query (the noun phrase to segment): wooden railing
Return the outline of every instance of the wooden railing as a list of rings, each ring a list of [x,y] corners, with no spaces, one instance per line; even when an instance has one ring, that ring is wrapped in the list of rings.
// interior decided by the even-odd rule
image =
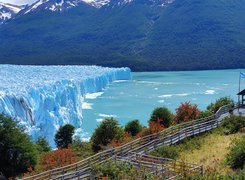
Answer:
[[[136,154],[141,155],[145,154],[150,151],[154,150],[157,146],[164,145],[164,144],[169,145],[176,143],[187,137],[193,136],[212,129],[217,127],[222,121],[222,116],[231,111],[237,108],[237,105],[232,104],[221,107],[215,114],[208,117],[195,120],[184,123],[179,124],[166,129],[158,133],[153,134],[137,139],[126,144],[118,147],[103,151],[85,159],[76,163],[66,166],[59,168],[54,169],[47,171],[41,173],[33,176],[22,178],[26,180],[29,179],[57,179],[61,178],[64,179],[68,174],[71,178],[71,175],[75,176],[75,174],[82,174],[88,170],[91,166],[108,160],[112,158],[119,157],[127,157],[129,159]],[[173,164],[167,169],[176,171],[175,174],[178,173],[177,169],[171,168],[172,166],[179,167],[180,162],[172,160],[169,164]],[[184,165],[189,171],[195,171],[196,173],[196,168],[187,166],[188,163]],[[160,158],[156,158],[160,160],[157,161],[155,157],[151,157],[153,161],[162,162]],[[196,164],[199,174],[200,169]],[[151,156],[147,156],[148,158]]]

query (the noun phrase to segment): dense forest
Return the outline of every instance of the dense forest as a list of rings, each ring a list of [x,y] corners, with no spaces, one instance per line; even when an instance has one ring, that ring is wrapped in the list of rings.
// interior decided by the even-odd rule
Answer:
[[[235,68],[245,68],[245,63],[244,59],[245,51],[245,2],[242,0],[220,1],[206,0],[176,0],[165,7],[160,7],[158,0],[154,1],[144,0],[135,0],[120,6],[116,6],[118,0],[114,0],[107,6],[97,9],[89,5],[83,4],[63,12],[54,12],[40,9],[27,14],[19,16],[5,24],[0,26],[0,63],[45,65],[56,64],[66,64],[99,65],[117,67],[125,66],[129,67],[134,71],[184,70],[220,69]]]

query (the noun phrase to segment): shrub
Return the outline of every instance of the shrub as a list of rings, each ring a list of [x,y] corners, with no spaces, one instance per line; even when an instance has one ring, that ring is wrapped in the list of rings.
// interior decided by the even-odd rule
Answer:
[[[156,156],[167,158],[176,159],[178,156],[178,152],[176,146],[171,146],[165,145],[163,146],[162,146],[158,148],[154,151],[151,154],[151,155]]]
[[[232,143],[230,151],[227,155],[227,161],[228,165],[232,166],[231,167],[231,168],[236,169],[242,169],[244,167],[245,163],[245,137],[241,138],[243,139],[237,140],[236,140]]]
[[[150,128],[143,127],[142,131],[140,131],[137,135],[137,137],[142,137],[152,134]]]
[[[137,135],[137,137],[142,137],[152,134],[162,131],[164,128],[164,126],[161,121],[163,120],[159,119],[156,121],[151,121],[147,122],[149,123],[149,128],[143,127],[143,128]]]
[[[186,103],[181,103],[181,104],[176,110],[176,115],[174,119],[176,123],[185,122],[196,119],[200,115],[200,111],[197,107],[197,105],[193,105],[189,102],[184,102]]]
[[[149,121],[149,125],[150,133],[152,134],[162,131],[164,128],[164,126],[161,119],[156,120],[158,121]]]
[[[103,180],[103,177],[105,177],[109,179],[154,179],[152,175],[143,169],[139,168],[136,169],[133,165],[127,162],[110,160],[110,161],[107,162],[102,164],[96,165],[92,167],[92,175],[96,177],[100,176]]]
[[[227,134],[231,134],[236,133],[241,129],[245,127],[245,117],[240,116],[236,116],[232,115],[230,117],[226,117],[223,121],[221,126],[224,128],[224,132]]]
[[[55,142],[58,148],[68,148],[68,147],[72,142],[72,137],[74,133],[75,127],[73,125],[67,124],[65,125],[60,127],[56,134],[55,135]]]
[[[51,153],[46,153],[42,155],[40,162],[40,168],[44,170],[48,170],[63,166],[68,165],[75,162],[76,160],[75,155],[71,147],[69,147],[65,149],[60,149],[49,152]]]
[[[163,107],[157,107],[159,108],[155,108],[151,115],[150,120],[151,121],[155,121],[155,122],[159,121],[160,118],[161,120],[161,124],[166,128],[170,126],[172,118],[172,114],[171,113],[168,109],[169,108]]]
[[[198,117],[199,118],[197,119],[202,118],[208,117],[214,114],[208,110],[204,111],[201,111]]]
[[[200,149],[200,148],[202,144],[202,138],[208,135],[207,133],[203,134],[202,134],[199,136],[190,137],[185,139],[179,144],[180,150],[191,150]]]
[[[125,126],[125,132],[127,132],[133,136],[135,136],[142,130],[142,126],[139,122],[139,120],[135,120],[128,122]]]
[[[123,162],[117,161],[109,161],[108,163],[104,163],[101,165],[94,166],[92,169],[92,174],[102,176],[109,176],[110,179],[115,179],[119,177],[120,175],[127,174],[131,174],[131,171],[133,167],[130,163]]]
[[[90,142],[86,142],[82,141],[78,138],[75,138],[73,141],[71,146],[73,151],[79,160],[86,158],[93,155],[94,154],[92,148],[92,144]]]
[[[123,132],[122,128],[119,127],[117,120],[115,120],[112,118],[108,119],[106,119],[102,121],[100,125],[97,127],[92,135],[91,139],[92,145],[92,149],[96,152],[102,149],[103,146],[106,146],[114,139],[118,140],[122,138],[124,133]]]
[[[132,137],[129,133],[125,132],[121,135],[121,132],[119,136],[118,137],[120,138],[117,138],[117,137],[112,140],[108,145],[110,147],[117,147],[127,143],[131,141],[132,141]]]
[[[222,97],[217,100],[216,101],[215,103],[211,103],[207,108],[207,110],[208,110],[213,113],[216,113],[219,109],[221,107],[225,105],[227,105],[235,102],[229,97],[225,96],[226,97]]]

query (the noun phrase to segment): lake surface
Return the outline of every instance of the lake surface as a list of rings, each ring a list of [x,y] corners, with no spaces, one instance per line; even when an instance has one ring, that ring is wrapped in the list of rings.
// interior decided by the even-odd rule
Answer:
[[[217,70],[213,71],[205,71],[153,72],[144,72],[132,73],[132,81],[121,81],[115,82],[110,85],[101,93],[91,94],[87,96],[86,103],[84,103],[82,134],[85,139],[89,137],[102,119],[109,117],[115,117],[121,125],[125,125],[129,120],[139,119],[143,125],[147,125],[151,113],[155,107],[165,106],[171,110],[174,114],[176,108],[180,105],[181,102],[187,102],[189,101],[194,104],[197,104],[199,109],[204,110],[210,103],[223,96],[229,96],[236,101],[237,101],[236,93],[238,92],[239,72],[241,71],[245,72],[245,70]],[[245,89],[245,79],[241,79],[241,89]]]

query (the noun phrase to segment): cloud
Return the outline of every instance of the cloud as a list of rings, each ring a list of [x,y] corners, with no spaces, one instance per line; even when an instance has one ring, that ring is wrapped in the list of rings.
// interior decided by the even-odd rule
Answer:
[[[28,4],[32,4],[34,2],[38,0],[1,0],[1,2],[13,4],[20,5]]]

